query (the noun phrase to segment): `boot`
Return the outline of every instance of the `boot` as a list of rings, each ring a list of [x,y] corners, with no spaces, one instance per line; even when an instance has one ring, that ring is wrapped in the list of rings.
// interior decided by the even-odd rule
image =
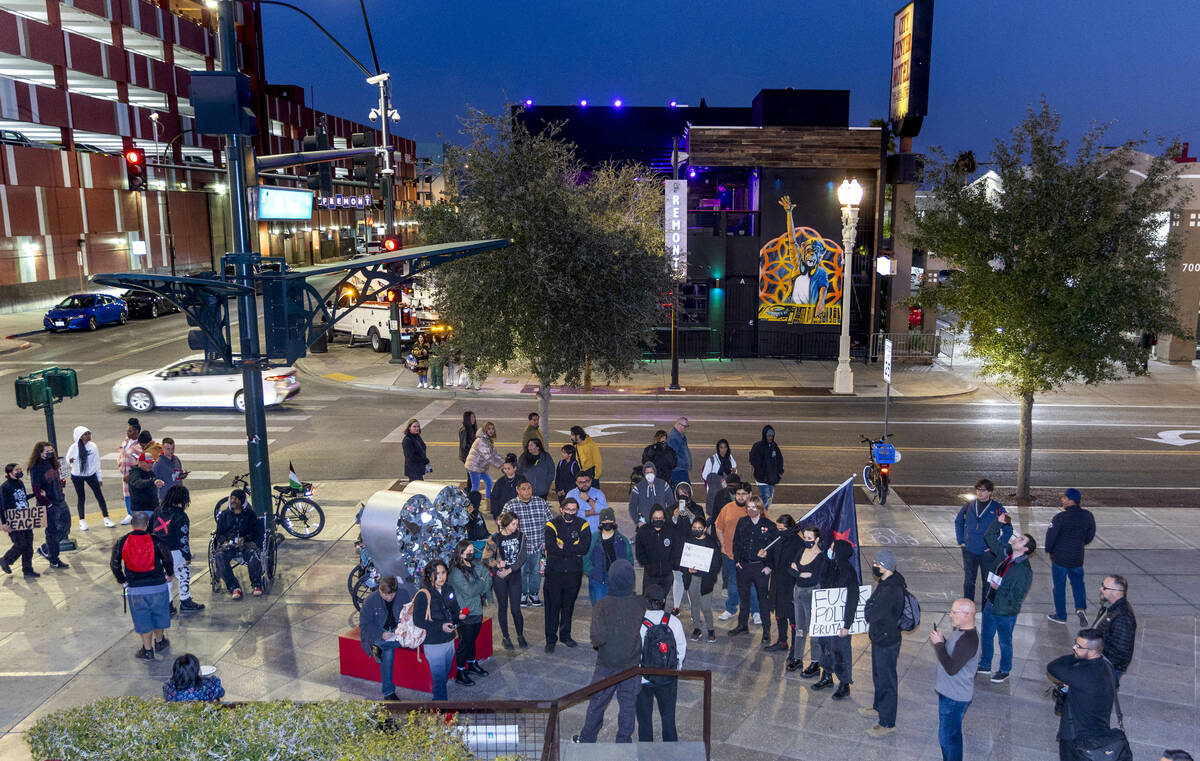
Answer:
[[[467,672],[477,674],[481,676],[486,676],[489,672],[480,666],[477,661],[473,661],[468,664]]]
[[[465,686],[472,686],[476,683],[467,675],[465,668],[457,671],[455,678],[455,683]]]
[[[831,697],[835,700],[841,700],[850,695],[850,687],[849,683],[843,682],[838,684],[838,686],[835,692]]]
[[[815,691],[819,691],[832,686],[834,682],[833,678],[829,674],[825,674],[819,681],[811,685],[810,688]]]
[[[775,643],[764,648],[765,651],[776,652],[781,652],[789,650],[787,643],[784,640],[780,640]]]
[[[806,668],[801,673],[801,675],[806,678],[812,678],[818,676],[821,670],[818,662],[814,661]]]
[[[793,672],[799,670],[803,665],[803,660],[793,659],[789,658],[786,664],[786,670],[789,672]]]

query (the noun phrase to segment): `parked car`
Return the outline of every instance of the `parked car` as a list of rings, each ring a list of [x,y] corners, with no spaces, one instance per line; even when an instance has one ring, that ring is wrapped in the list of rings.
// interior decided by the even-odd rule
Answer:
[[[147,412],[157,407],[231,407],[244,412],[244,397],[241,370],[230,366],[221,361],[206,360],[203,354],[195,354],[157,370],[129,375],[115,382],[112,388],[112,400],[115,405],[129,408],[137,412]],[[265,406],[277,405],[300,393],[300,383],[292,367],[264,370],[262,382]]]
[[[132,317],[147,317],[152,319],[163,315],[175,313],[180,311],[174,304],[162,296],[153,292],[141,290],[128,290],[120,296],[125,302]]]
[[[44,328],[50,332],[62,330],[80,329],[95,330],[102,324],[124,324],[128,318],[128,308],[122,299],[105,294],[82,293],[69,296],[47,312],[44,318]]]

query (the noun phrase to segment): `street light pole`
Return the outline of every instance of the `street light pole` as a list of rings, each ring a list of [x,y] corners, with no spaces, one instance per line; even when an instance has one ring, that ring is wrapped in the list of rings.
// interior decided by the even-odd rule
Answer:
[[[863,189],[860,183],[855,180],[843,180],[837,192],[839,202],[842,206],[842,240],[843,246],[842,265],[841,330],[839,342],[838,364],[835,373],[833,394],[854,394],[853,372],[850,366],[850,338],[849,331],[851,280],[851,261],[850,256],[855,242],[858,217],[858,206],[862,199]]]

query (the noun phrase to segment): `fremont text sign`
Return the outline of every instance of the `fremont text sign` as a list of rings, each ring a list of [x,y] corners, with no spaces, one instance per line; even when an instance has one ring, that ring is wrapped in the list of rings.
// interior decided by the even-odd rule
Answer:
[[[687,182],[683,180],[669,180],[664,182],[665,188],[665,212],[664,227],[666,242],[666,255],[672,271],[680,278],[686,278],[687,270]]]

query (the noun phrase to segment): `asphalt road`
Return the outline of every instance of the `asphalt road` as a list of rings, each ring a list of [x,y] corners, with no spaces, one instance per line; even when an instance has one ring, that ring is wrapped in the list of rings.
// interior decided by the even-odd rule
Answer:
[[[668,428],[679,414],[690,417],[694,482],[717,438],[728,438],[743,475],[749,471],[747,453],[767,422],[775,427],[787,468],[778,501],[813,503],[863,465],[867,454],[858,434],[878,435],[882,426],[882,401],[828,398],[791,401],[684,399],[673,402],[557,399],[551,405],[553,454],[573,423],[592,428],[605,460],[603,481],[616,499],[654,430]],[[463,472],[457,458],[457,433],[464,409],[497,424],[501,451],[516,451],[527,413],[536,409],[536,399],[452,399],[429,390],[420,396],[356,390],[334,382],[302,375],[302,394],[267,414],[274,481],[285,479],[289,460],[305,480],[399,477],[403,468],[399,443],[405,421],[415,416],[423,423],[436,478],[460,478]],[[1056,492],[1071,485],[1083,490],[1089,503],[1119,506],[1193,506],[1200,497],[1200,445],[1178,447],[1159,438],[1160,432],[1196,429],[1182,438],[1200,438],[1200,407],[1059,406],[1041,403],[1035,407],[1033,483],[1039,502],[1052,503]],[[892,400],[889,430],[903,460],[893,468],[893,488],[908,504],[955,504],[980,476],[997,482],[1001,499],[1016,485],[1017,407],[980,394],[949,401]],[[0,358],[0,380],[6,385],[18,375],[53,364],[77,369],[82,394],[56,407],[60,447],[65,452],[74,425],[89,425],[101,450],[106,472],[115,475],[115,454],[131,412],[111,404],[111,383],[124,374],[161,367],[186,355],[186,324],[181,314],[87,333],[31,335],[36,347]],[[194,488],[217,488],[245,469],[245,430],[241,416],[230,410],[158,410],[138,416],[155,437],[173,436]],[[45,431],[41,413],[17,409],[9,395],[7,423],[0,427],[0,459],[22,461]],[[109,478],[105,493],[119,495],[116,478]]]

